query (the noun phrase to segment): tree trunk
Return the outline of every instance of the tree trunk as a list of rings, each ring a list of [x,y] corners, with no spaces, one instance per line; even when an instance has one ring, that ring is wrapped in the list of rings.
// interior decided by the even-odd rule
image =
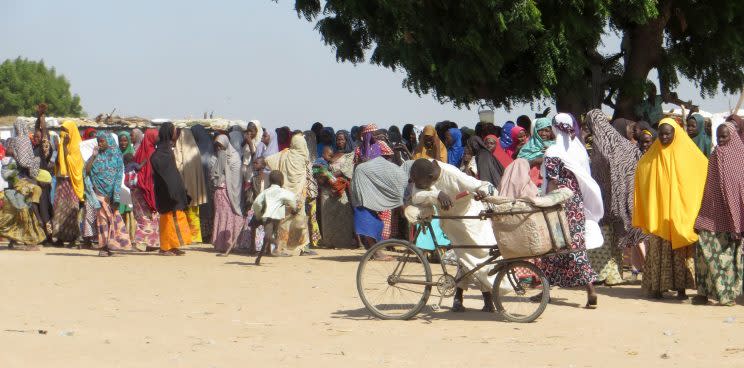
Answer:
[[[556,113],[571,113],[578,119],[580,119],[582,115],[587,113],[591,108],[590,104],[586,96],[581,95],[580,91],[584,90],[580,88],[577,90],[560,90],[556,91]]]
[[[623,82],[619,90],[614,117],[614,119],[621,118],[636,119],[634,108],[642,99],[648,74],[653,68],[658,66],[661,61],[663,50],[663,43],[664,29],[671,15],[671,1],[666,1],[661,5],[659,17],[645,24],[633,26],[625,30],[630,42],[625,61],[623,77]]]

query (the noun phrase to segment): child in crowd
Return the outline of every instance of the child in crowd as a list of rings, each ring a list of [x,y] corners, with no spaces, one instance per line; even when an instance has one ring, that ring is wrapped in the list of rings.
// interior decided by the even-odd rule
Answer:
[[[133,154],[128,153],[123,156],[124,168],[124,182],[127,187],[131,189],[135,188],[137,185],[137,172],[141,169],[142,165],[134,161]]]
[[[264,234],[263,250],[258,254],[255,264],[259,265],[263,254],[271,255],[271,247],[276,241],[279,222],[285,218],[285,207],[288,207],[293,215],[298,213],[296,194],[282,188],[284,181],[283,173],[275,170],[270,172],[269,177],[269,182],[270,186],[261,192],[256,198],[252,206],[255,218],[263,223],[264,229]],[[289,255],[281,250],[278,256],[284,257]]]
[[[328,169],[334,153],[333,149],[330,145],[326,145],[328,146],[325,146],[322,152],[322,156],[318,158],[313,162],[313,166],[316,167],[323,167],[327,169]]]
[[[478,173],[476,160],[474,159],[471,147],[469,145],[464,147],[464,152],[462,158],[462,162],[460,168],[461,171],[472,177],[478,178]]]
[[[252,168],[253,172],[249,183],[251,195],[249,197],[253,199],[251,202],[251,207],[260,194],[268,185],[270,172],[267,168],[264,157],[256,157],[252,163]],[[260,240],[266,234],[260,232],[264,229],[259,229],[261,222],[254,213],[253,217],[251,219],[248,227],[249,235],[249,250],[252,252],[260,252],[256,243],[257,230],[258,231]],[[267,245],[271,248],[271,243]],[[252,208],[248,208],[249,211]],[[261,245],[263,248],[264,244]]]

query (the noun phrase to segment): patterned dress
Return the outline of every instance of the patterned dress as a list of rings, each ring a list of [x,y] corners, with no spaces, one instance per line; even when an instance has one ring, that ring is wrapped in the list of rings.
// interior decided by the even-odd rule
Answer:
[[[720,232],[716,233],[703,230],[700,233],[700,239],[696,251],[695,265],[698,294],[717,300],[722,304],[733,303],[742,292],[742,279],[744,275],[744,258],[742,258],[742,240],[733,238],[730,233]]]
[[[575,193],[565,204],[567,217],[572,238],[572,249],[576,252],[565,254],[549,256],[536,261],[536,263],[546,275],[551,285],[566,287],[584,286],[595,281],[597,276],[591,266],[585,248],[585,223],[584,204],[578,182],[573,173],[567,169],[559,158],[551,157],[546,157],[544,161],[546,175],[546,179],[556,181],[558,188],[569,188]]]
[[[74,192],[69,178],[58,177],[54,202],[53,231],[54,236],[60,241],[67,242],[71,242],[76,240],[80,233],[80,229],[78,221],[79,205],[79,200]]]
[[[670,290],[695,289],[695,278],[694,280],[695,267],[693,257],[695,246],[689,246],[678,249],[672,249],[671,242],[664,240],[657,236],[651,236],[648,245],[642,285],[643,290],[650,296]]]
[[[96,221],[98,228],[98,242],[95,248],[113,250],[132,250],[131,241],[127,232],[126,226],[120,213],[114,212],[114,208],[110,207],[107,201],[104,197],[99,196],[99,200],[101,207],[97,212],[96,217]]]
[[[226,187],[217,187],[214,193],[215,214],[214,219],[214,223],[215,227],[212,234],[212,244],[217,252],[225,252],[232,245],[237,246],[238,240],[244,227],[246,222],[243,216],[235,214],[229,199]]]
[[[156,211],[152,211],[149,207],[144,197],[143,191],[139,188],[135,187],[132,191],[133,211],[136,222],[136,229],[133,243],[136,245],[144,244],[145,246],[156,247],[160,247],[159,226],[159,215]]]
[[[587,250],[590,263],[597,274],[597,281],[605,282],[605,285],[617,285],[623,283],[622,271],[623,259],[623,251],[620,247],[616,246],[617,242],[617,238],[611,225],[602,225],[601,227],[604,240],[603,246],[596,249]]]

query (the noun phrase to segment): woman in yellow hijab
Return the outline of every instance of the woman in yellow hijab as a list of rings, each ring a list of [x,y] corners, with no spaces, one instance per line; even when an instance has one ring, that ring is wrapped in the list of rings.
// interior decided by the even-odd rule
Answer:
[[[60,134],[56,172],[57,181],[54,202],[53,232],[59,246],[68,241],[72,247],[79,234],[78,214],[79,204],[84,198],[84,188],[83,175],[84,163],[80,151],[81,139],[78,128],[74,121],[67,120],[62,123]]]
[[[673,119],[665,118],[660,121],[658,138],[639,161],[636,173],[633,218],[632,224],[650,235],[642,287],[651,297],[660,298],[666,290],[677,290],[679,299],[687,299],[685,288],[695,288],[694,276],[693,246],[699,239],[694,230],[695,220],[700,209],[706,181],[708,160],[684,131]]]
[[[438,136],[433,125],[427,125],[424,129],[414,153],[413,160],[421,158],[434,159],[446,163],[448,162],[447,150],[445,146]]]

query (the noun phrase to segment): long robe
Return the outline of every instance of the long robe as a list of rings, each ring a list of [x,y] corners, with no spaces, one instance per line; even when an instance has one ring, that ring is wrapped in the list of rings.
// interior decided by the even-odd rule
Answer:
[[[439,214],[443,216],[469,216],[478,214],[485,208],[481,201],[475,201],[471,195],[458,200],[453,199],[459,194],[466,191],[471,193],[480,189],[487,190],[493,184],[476,179],[462,172],[456,167],[439,161],[438,165],[441,169],[440,175],[429,190],[422,190],[414,189],[412,204],[423,206],[432,205],[436,207]],[[456,245],[474,245],[487,246],[496,244],[496,240],[492,229],[491,220],[467,219],[450,220],[444,219],[439,221],[442,229],[455,247],[454,251],[463,267],[467,270],[472,269],[489,258],[489,249],[458,249]],[[474,273],[482,292],[491,292],[496,276],[488,276],[489,267],[484,267]],[[444,210],[440,207],[437,198],[440,192],[444,192],[454,200],[453,206],[448,210]],[[464,281],[457,286],[467,289],[468,283]]]
[[[207,202],[208,193],[200,152],[194,136],[190,129],[182,129],[174,147],[174,154],[177,168],[182,178],[188,194],[192,198],[189,207],[198,206]]]

